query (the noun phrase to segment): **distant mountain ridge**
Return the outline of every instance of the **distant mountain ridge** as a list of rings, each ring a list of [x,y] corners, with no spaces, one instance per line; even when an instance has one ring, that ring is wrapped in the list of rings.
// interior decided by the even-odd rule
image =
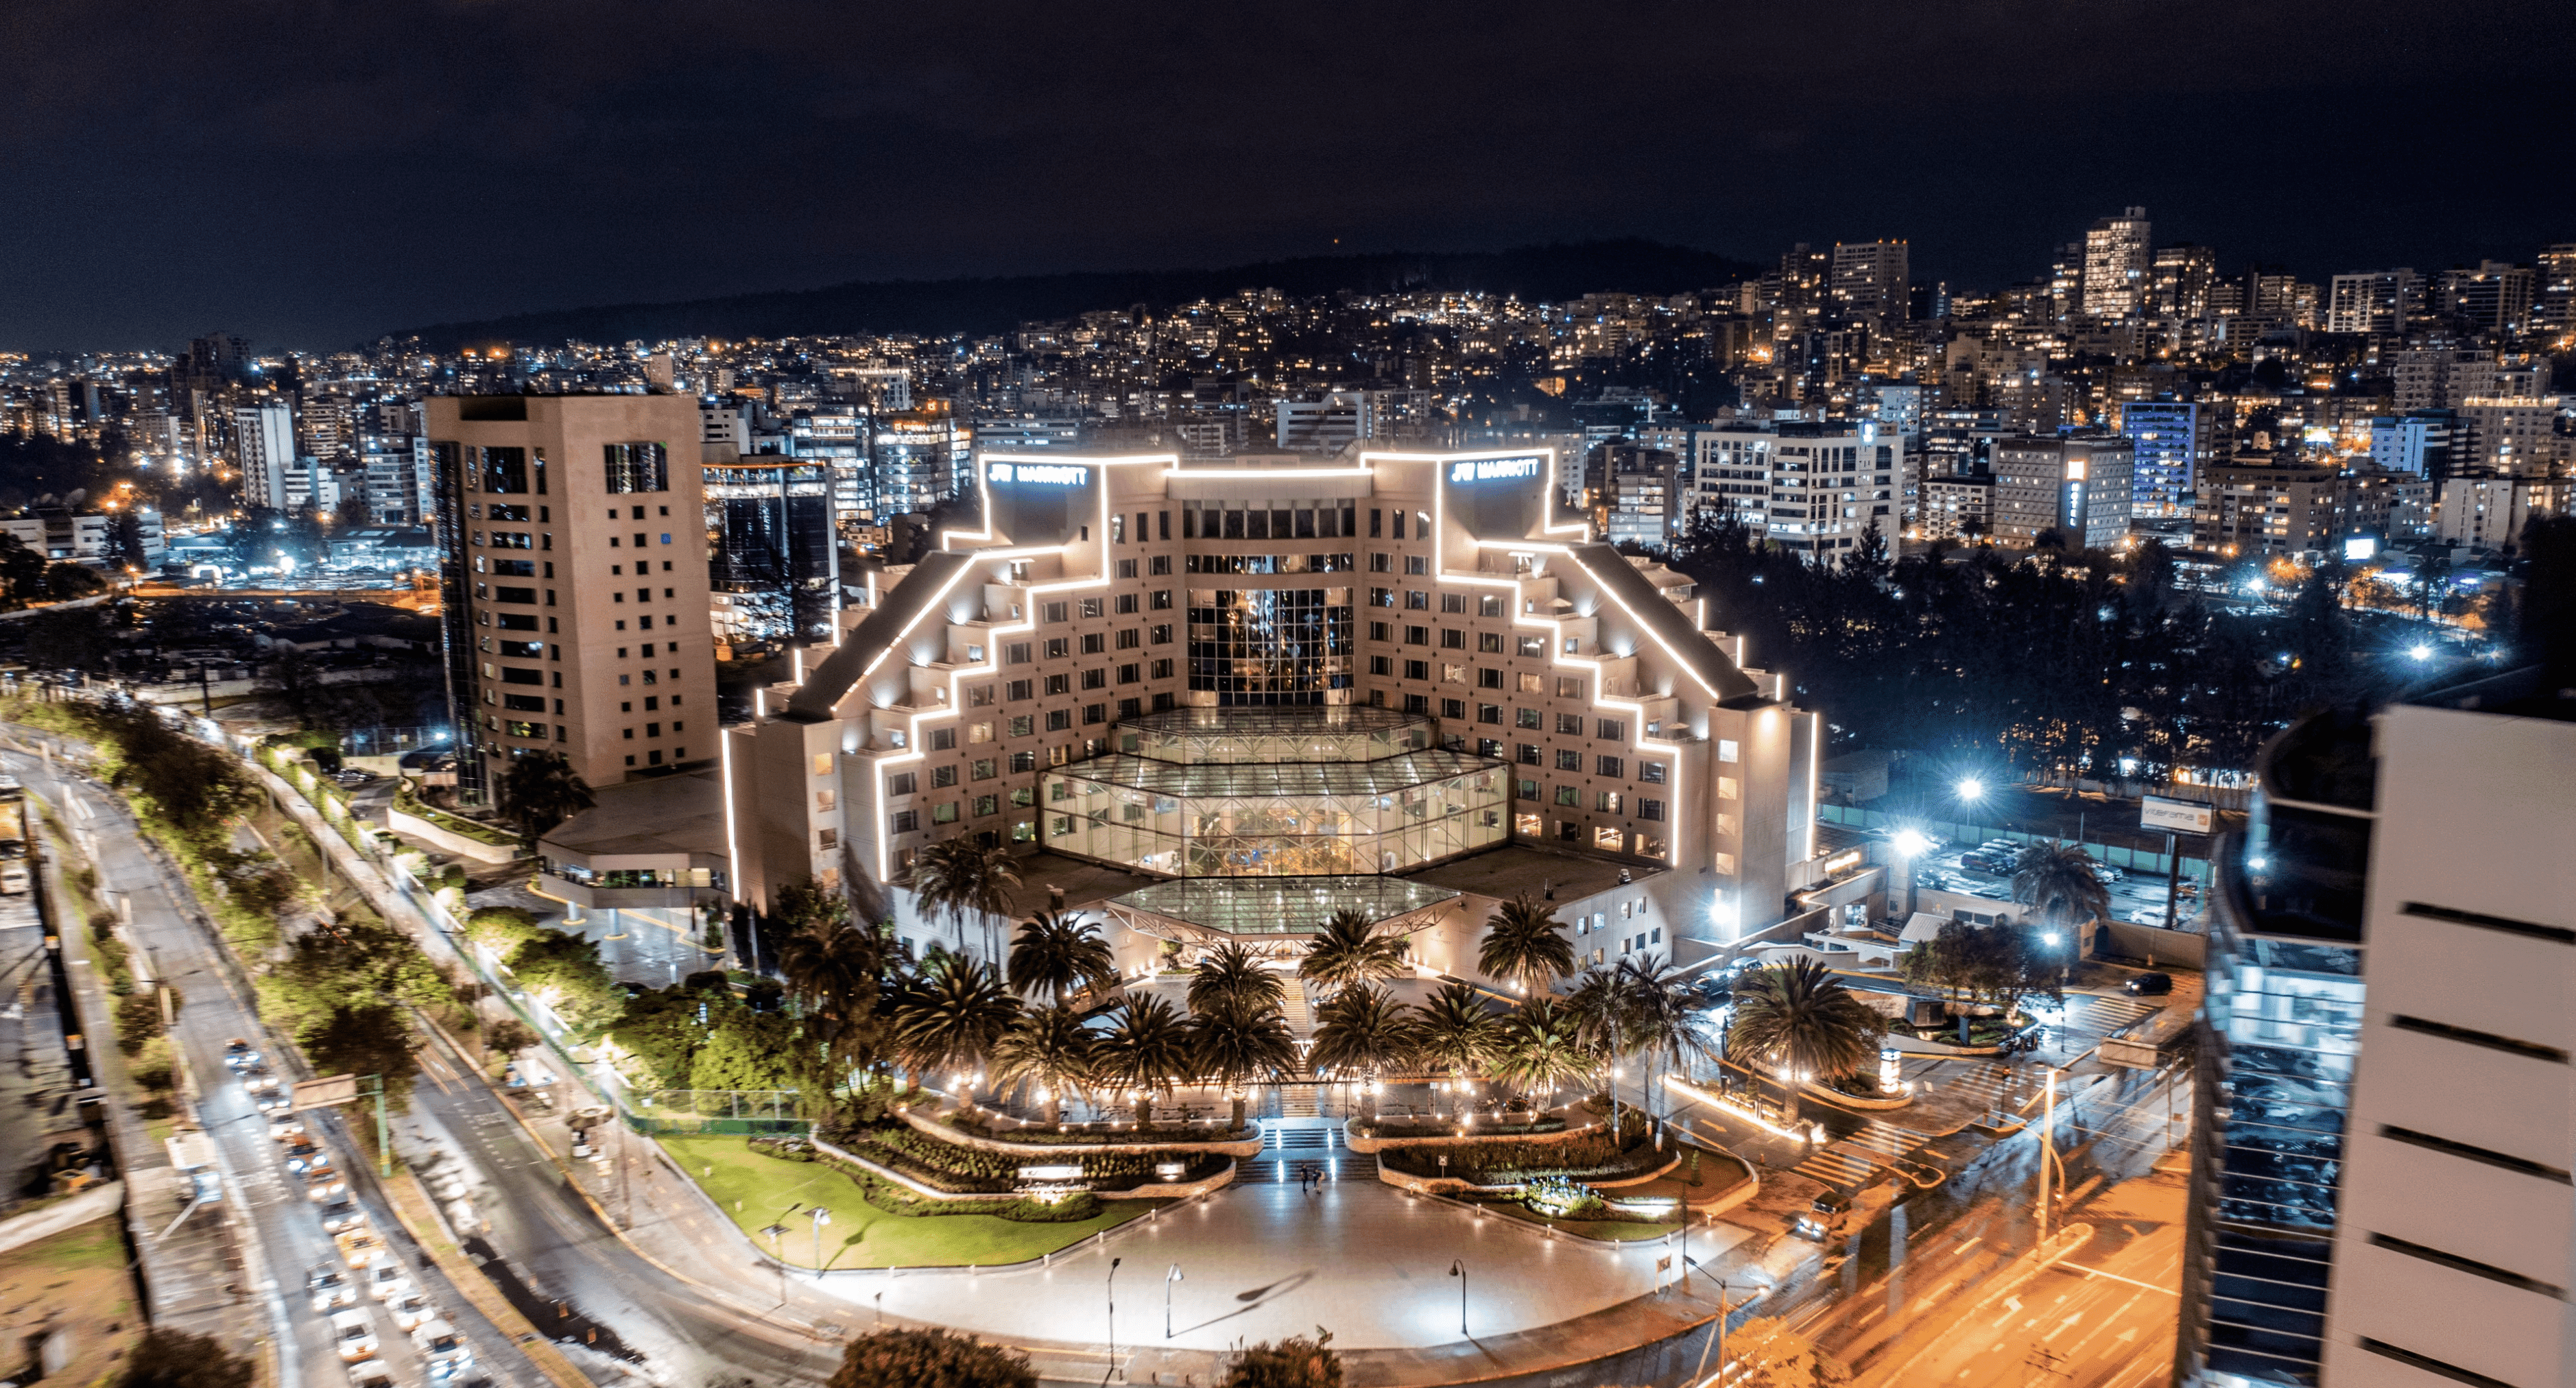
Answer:
[[[1496,252],[1424,253],[1399,252],[1294,258],[1213,269],[1145,270],[931,280],[859,281],[824,287],[672,302],[589,306],[397,330],[396,339],[417,335],[435,351],[499,342],[541,343],[574,339],[599,343],[701,336],[724,339],[899,333],[992,335],[1009,331],[1023,321],[1068,318],[1085,311],[1122,309],[1141,304],[1157,310],[1258,288],[1308,298],[1340,291],[1479,291],[1554,302],[1600,291],[1666,295],[1713,287],[1758,273],[1758,266],[1712,252],[1633,238],[1530,246]]]

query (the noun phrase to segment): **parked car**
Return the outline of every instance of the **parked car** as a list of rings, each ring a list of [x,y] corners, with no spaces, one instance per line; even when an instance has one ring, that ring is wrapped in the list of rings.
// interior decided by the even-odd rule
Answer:
[[[373,1357],[380,1346],[369,1315],[361,1308],[353,1307],[331,1316],[332,1337],[342,1361],[356,1361]]]
[[[2144,925],[2160,927],[2164,925],[2166,913],[2164,907],[2149,906],[2132,909],[2126,918],[2130,922]]]
[[[2124,991],[2131,995],[2158,995],[2169,994],[2173,987],[2173,980],[2168,973],[2151,971],[2133,976],[2124,983]]]
[[[308,1276],[308,1288],[312,1310],[318,1313],[355,1304],[356,1289],[339,1269],[325,1265]]]

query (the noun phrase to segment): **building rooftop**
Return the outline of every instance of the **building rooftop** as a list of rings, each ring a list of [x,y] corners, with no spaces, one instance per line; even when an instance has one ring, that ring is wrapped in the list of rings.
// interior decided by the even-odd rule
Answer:
[[[720,859],[726,856],[723,801],[715,770],[633,780],[594,789],[595,806],[564,822],[544,837],[539,848],[546,856],[589,860],[595,867],[602,858],[699,856]]]
[[[1575,850],[1517,843],[1463,857],[1405,875],[1408,880],[1458,892],[1505,900],[1521,893],[1540,899],[1552,888],[1558,900],[1570,900],[1594,894],[1619,884],[1623,870],[1635,881],[1667,870],[1653,864],[1594,855]]]
[[[1180,922],[1231,935],[1304,935],[1319,932],[1330,918],[1343,910],[1357,910],[1376,924],[1412,915],[1419,924],[1429,924],[1428,911],[1458,897],[1459,891],[1388,876],[1347,875],[1339,876],[1241,876],[1188,878],[1157,882],[1118,897],[1112,904],[1124,908],[1132,924],[1139,915]],[[1154,934],[1150,924],[1138,926]]]

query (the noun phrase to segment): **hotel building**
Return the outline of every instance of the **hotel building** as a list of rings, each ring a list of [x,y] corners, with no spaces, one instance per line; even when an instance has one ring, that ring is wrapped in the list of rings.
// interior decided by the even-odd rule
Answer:
[[[736,898],[763,902],[789,881],[840,883],[886,906],[904,940],[990,958],[1005,945],[1010,922],[958,925],[922,919],[901,883],[924,847],[955,835],[1017,847],[1029,885],[1068,885],[1066,905],[1105,912],[1123,963],[1227,938],[1293,954],[1334,909],[1356,908],[1411,935],[1417,965],[1472,977],[1475,940],[1493,901],[1551,892],[1587,961],[1635,949],[1693,958],[1781,920],[1789,892],[1817,885],[1814,806],[1819,718],[1790,704],[1783,676],[1756,668],[1682,576],[1593,540],[1581,520],[1564,518],[1554,453],[1414,454],[1352,450],[1317,464],[1188,463],[1175,457],[987,456],[976,461],[982,528],[947,532],[919,563],[884,572],[862,605],[841,613],[838,644],[808,650],[795,678],[762,692],[756,718],[724,733],[725,879]]]

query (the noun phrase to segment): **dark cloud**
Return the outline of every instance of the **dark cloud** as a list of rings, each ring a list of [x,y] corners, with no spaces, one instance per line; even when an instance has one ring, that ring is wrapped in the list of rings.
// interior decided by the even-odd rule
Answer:
[[[1797,240],[1910,235],[1919,272],[1979,284],[2028,273],[2094,215],[2144,202],[2165,238],[2214,242],[2229,262],[2280,260],[2308,272],[2530,253],[2576,234],[2576,198],[2556,164],[2576,107],[2560,68],[2576,26],[2569,5],[2512,0],[2407,5],[2245,0],[1848,0],[1832,5],[1416,3],[1328,8],[1285,3],[889,6],[794,0],[727,6],[630,0],[411,0],[405,4],[20,0],[0,11],[0,346],[172,343],[218,322],[270,342],[334,345],[388,326],[583,303],[679,298],[854,279],[1233,262],[1332,249],[1484,249],[1550,238],[1641,234],[1755,257]]]

